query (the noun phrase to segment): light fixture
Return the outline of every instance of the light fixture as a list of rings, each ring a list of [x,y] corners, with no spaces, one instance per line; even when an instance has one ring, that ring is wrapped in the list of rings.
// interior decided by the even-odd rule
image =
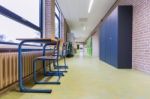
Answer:
[[[94,0],[90,0],[88,11],[88,13],[90,13]]]
[[[86,26],[84,26],[83,28],[84,32],[86,30]]]

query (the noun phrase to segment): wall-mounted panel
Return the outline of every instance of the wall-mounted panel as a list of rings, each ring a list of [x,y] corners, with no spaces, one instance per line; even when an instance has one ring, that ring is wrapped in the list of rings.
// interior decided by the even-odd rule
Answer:
[[[118,68],[131,68],[132,66],[132,6],[119,6],[108,16],[107,17],[103,22],[101,27],[100,28],[100,59]]]

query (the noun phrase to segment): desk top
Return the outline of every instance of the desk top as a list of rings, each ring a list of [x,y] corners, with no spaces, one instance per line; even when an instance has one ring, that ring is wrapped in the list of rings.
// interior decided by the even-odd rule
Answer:
[[[57,39],[51,38],[47,39],[49,38],[18,38],[15,40],[26,40],[39,41],[41,40],[46,41],[57,41]]]

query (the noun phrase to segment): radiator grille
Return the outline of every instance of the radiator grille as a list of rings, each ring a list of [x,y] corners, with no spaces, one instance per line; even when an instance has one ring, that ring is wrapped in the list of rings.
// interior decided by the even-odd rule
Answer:
[[[14,52],[10,53],[0,53],[0,90],[1,90],[18,81],[18,53]],[[33,64],[32,61],[35,57],[41,56],[41,52],[26,52],[24,53],[23,54],[23,58],[22,56],[23,62],[23,77],[26,77],[32,74],[33,67],[32,64]],[[42,62],[38,62],[40,63],[37,63],[37,69],[41,69],[42,65]]]

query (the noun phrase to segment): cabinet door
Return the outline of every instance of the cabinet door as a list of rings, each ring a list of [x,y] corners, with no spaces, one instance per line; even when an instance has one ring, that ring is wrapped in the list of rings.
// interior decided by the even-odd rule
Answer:
[[[104,33],[106,33],[105,38],[106,36],[106,59],[107,63],[111,64],[111,44],[110,46],[111,42],[111,30],[110,17],[108,16],[106,20],[106,24],[105,28],[106,32]]]
[[[100,38],[99,36],[100,40],[99,38],[100,42],[99,44],[101,45],[99,45],[100,47],[100,59],[104,61],[105,61],[105,47],[104,43],[105,45],[105,40],[104,29],[104,25],[102,25],[100,29],[100,36],[99,34]]]
[[[103,45],[104,49],[104,57],[105,55],[104,60],[106,62],[108,62],[108,49],[107,51],[108,47],[108,41],[107,34],[108,36],[107,31],[108,33],[107,29],[107,25],[108,25],[106,20],[104,21],[103,30],[103,35],[104,33],[103,37],[104,41]]]
[[[107,62],[107,40],[106,36],[107,36],[106,30],[106,26],[107,26],[105,19],[103,22],[103,30],[104,36],[103,34],[104,43],[103,41],[104,53],[105,57],[104,61]]]
[[[111,13],[110,17],[111,31],[111,37],[110,35],[111,39],[110,45],[111,47],[111,56],[110,54],[111,58],[111,63],[112,65],[117,67],[118,63],[118,8],[117,8]]]
[[[132,6],[119,6],[118,9],[118,22],[119,26],[118,39],[119,43],[118,41],[118,50],[119,48],[118,55],[118,64],[119,68],[131,68],[132,66],[132,12],[133,14],[132,10]]]

